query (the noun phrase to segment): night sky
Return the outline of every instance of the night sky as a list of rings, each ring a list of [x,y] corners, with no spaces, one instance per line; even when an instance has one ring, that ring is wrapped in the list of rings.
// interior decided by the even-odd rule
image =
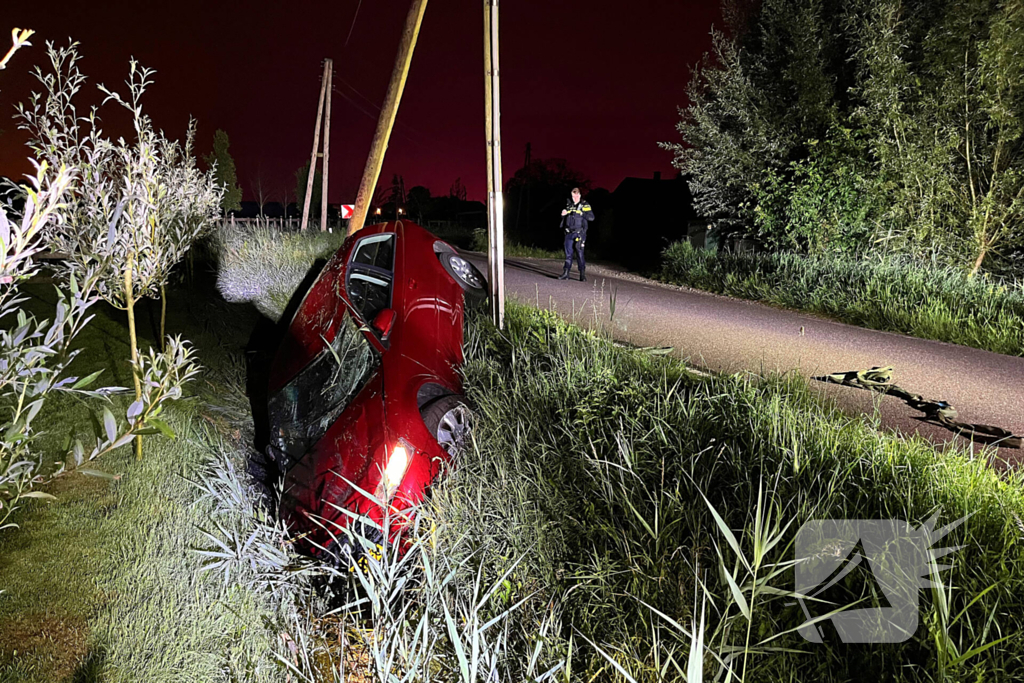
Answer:
[[[131,55],[158,72],[144,101],[144,108],[171,137],[182,138],[190,115],[199,119],[199,153],[209,152],[215,128],[227,130],[245,199],[253,198],[252,186],[259,175],[275,200],[285,187],[294,195],[294,172],[310,157],[323,57],[335,59],[331,146],[330,202],[353,202],[388,83],[409,0],[231,3],[184,1],[148,4],[135,1],[35,2],[5,3],[4,53],[10,27],[34,28],[33,46],[20,51],[0,77],[0,174],[18,178],[29,170],[23,136],[11,118],[14,103],[25,100],[37,84],[28,74],[33,65],[44,65],[44,41],[66,42],[68,36],[81,43],[82,69],[90,79],[81,102],[99,102],[96,82],[123,92]],[[599,186],[613,189],[624,176],[672,175],[671,155],[655,145],[659,141],[677,141],[677,107],[685,105],[690,69],[710,47],[710,28],[722,22],[716,1],[593,1],[507,0],[500,5],[503,168],[505,181],[523,164],[525,144],[531,142],[533,158],[563,158]],[[434,195],[443,194],[460,177],[471,199],[485,199],[482,1],[430,0],[380,181],[387,185],[395,172],[404,175],[406,188],[424,184]],[[127,114],[109,104],[101,110],[106,130],[123,133]]]

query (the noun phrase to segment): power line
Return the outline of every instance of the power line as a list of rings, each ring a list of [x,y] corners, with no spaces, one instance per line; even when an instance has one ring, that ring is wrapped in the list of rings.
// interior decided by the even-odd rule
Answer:
[[[336,88],[332,88],[332,92],[336,93],[342,97],[358,110],[372,120],[376,121],[378,116],[368,111],[344,93]],[[397,134],[415,144],[421,146],[420,142],[414,138],[398,130]]]
[[[378,105],[372,100],[363,94],[356,88],[340,76],[337,79],[343,84],[350,89],[367,103],[379,112],[382,107]],[[417,135],[424,135],[422,132],[411,126],[400,121],[395,120],[397,125],[407,129]],[[335,92],[339,92],[336,89]]]
[[[359,0],[356,10],[354,14],[352,22],[344,47],[348,48],[347,47],[355,26],[358,15],[361,5],[362,0]]]

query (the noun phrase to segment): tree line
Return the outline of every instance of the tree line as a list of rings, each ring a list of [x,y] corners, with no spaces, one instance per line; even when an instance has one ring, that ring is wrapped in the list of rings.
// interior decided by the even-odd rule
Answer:
[[[680,111],[681,143],[661,143],[675,154],[675,166],[688,175],[698,209],[722,235],[751,238],[765,249],[805,252],[841,251],[860,256],[896,253],[961,267],[973,274],[982,270],[1019,272],[1024,250],[1024,5],[1017,0],[765,0],[758,2],[728,0],[724,6],[726,30],[713,32],[713,50],[695,70],[689,86],[689,106]]]

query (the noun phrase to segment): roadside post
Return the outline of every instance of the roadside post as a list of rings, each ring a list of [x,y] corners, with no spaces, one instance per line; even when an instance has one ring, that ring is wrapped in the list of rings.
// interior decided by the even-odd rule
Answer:
[[[484,0],[484,56],[485,78],[485,112],[488,206],[488,278],[490,294],[492,322],[500,331],[504,325],[504,251],[503,208],[501,161],[500,108],[498,25],[498,0]]]

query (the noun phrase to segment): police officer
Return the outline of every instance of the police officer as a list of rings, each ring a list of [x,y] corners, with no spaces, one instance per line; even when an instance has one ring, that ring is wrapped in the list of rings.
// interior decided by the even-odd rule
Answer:
[[[584,252],[587,231],[590,222],[596,220],[589,203],[581,200],[581,194],[579,188],[573,188],[566,207],[561,213],[562,218],[561,225],[565,232],[564,242],[565,258],[563,273],[558,279],[563,280],[568,279],[572,266],[574,255],[577,260],[581,281],[586,281],[585,273],[586,267]]]

